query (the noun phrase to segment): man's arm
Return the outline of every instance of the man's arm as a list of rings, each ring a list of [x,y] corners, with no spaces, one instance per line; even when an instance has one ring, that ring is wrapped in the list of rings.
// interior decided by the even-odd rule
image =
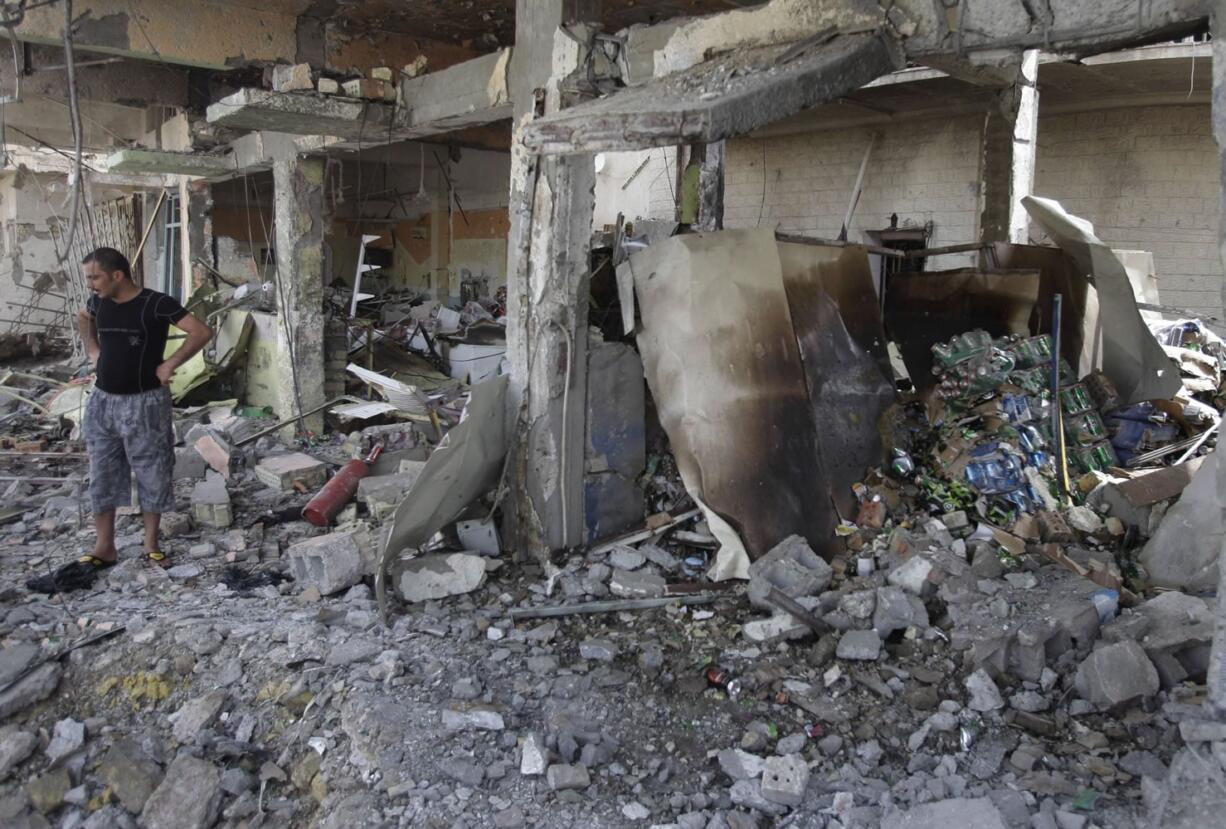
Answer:
[[[78,330],[85,347],[88,356],[92,365],[96,366],[100,352],[100,347],[97,337],[97,330],[95,316],[88,310],[84,309],[77,312]]]
[[[176,370],[208,344],[214,335],[210,327],[189,313],[173,324],[187,334],[186,338],[183,344],[157,368],[157,376],[163,385],[169,385],[171,378]]]

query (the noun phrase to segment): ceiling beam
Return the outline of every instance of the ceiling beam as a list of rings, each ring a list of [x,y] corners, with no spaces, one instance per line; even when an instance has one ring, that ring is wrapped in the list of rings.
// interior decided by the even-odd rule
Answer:
[[[209,0],[92,0],[87,4],[78,4],[74,11],[86,13],[77,25],[73,42],[78,49],[174,64],[219,69],[260,62],[294,62],[297,49],[297,17],[262,8],[242,8]],[[57,3],[30,9],[14,31],[22,42],[60,45],[65,22],[63,4]]]

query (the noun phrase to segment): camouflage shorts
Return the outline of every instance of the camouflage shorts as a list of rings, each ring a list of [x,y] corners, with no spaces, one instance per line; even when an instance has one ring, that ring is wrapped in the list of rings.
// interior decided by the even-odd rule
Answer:
[[[173,484],[174,442],[171,395],[168,388],[161,388],[134,394],[114,394],[95,389],[88,400],[83,429],[90,460],[90,493],[93,511],[99,513],[131,505],[131,477],[135,475],[140,505],[143,512],[162,514],[175,509]]]

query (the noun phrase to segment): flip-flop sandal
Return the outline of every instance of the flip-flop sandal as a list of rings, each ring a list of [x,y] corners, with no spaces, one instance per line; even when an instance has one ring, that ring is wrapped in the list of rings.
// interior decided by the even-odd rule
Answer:
[[[88,564],[98,569],[104,569],[115,566],[117,564],[116,560],[107,561],[91,554],[79,556],[78,563]]]
[[[168,555],[160,551],[147,551],[145,554],[147,561],[153,565],[164,568],[169,567],[169,559]]]

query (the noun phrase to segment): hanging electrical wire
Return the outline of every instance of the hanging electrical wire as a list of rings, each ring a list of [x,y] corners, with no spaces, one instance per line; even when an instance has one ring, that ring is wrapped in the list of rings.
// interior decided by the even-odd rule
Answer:
[[[68,231],[66,235],[66,243],[59,262],[63,263],[67,257],[77,232],[81,203],[83,140],[75,72],[73,45],[73,9],[72,0],[63,0],[65,5],[65,23],[63,37],[68,90],[70,122],[73,134],[74,146],[74,169]]]

